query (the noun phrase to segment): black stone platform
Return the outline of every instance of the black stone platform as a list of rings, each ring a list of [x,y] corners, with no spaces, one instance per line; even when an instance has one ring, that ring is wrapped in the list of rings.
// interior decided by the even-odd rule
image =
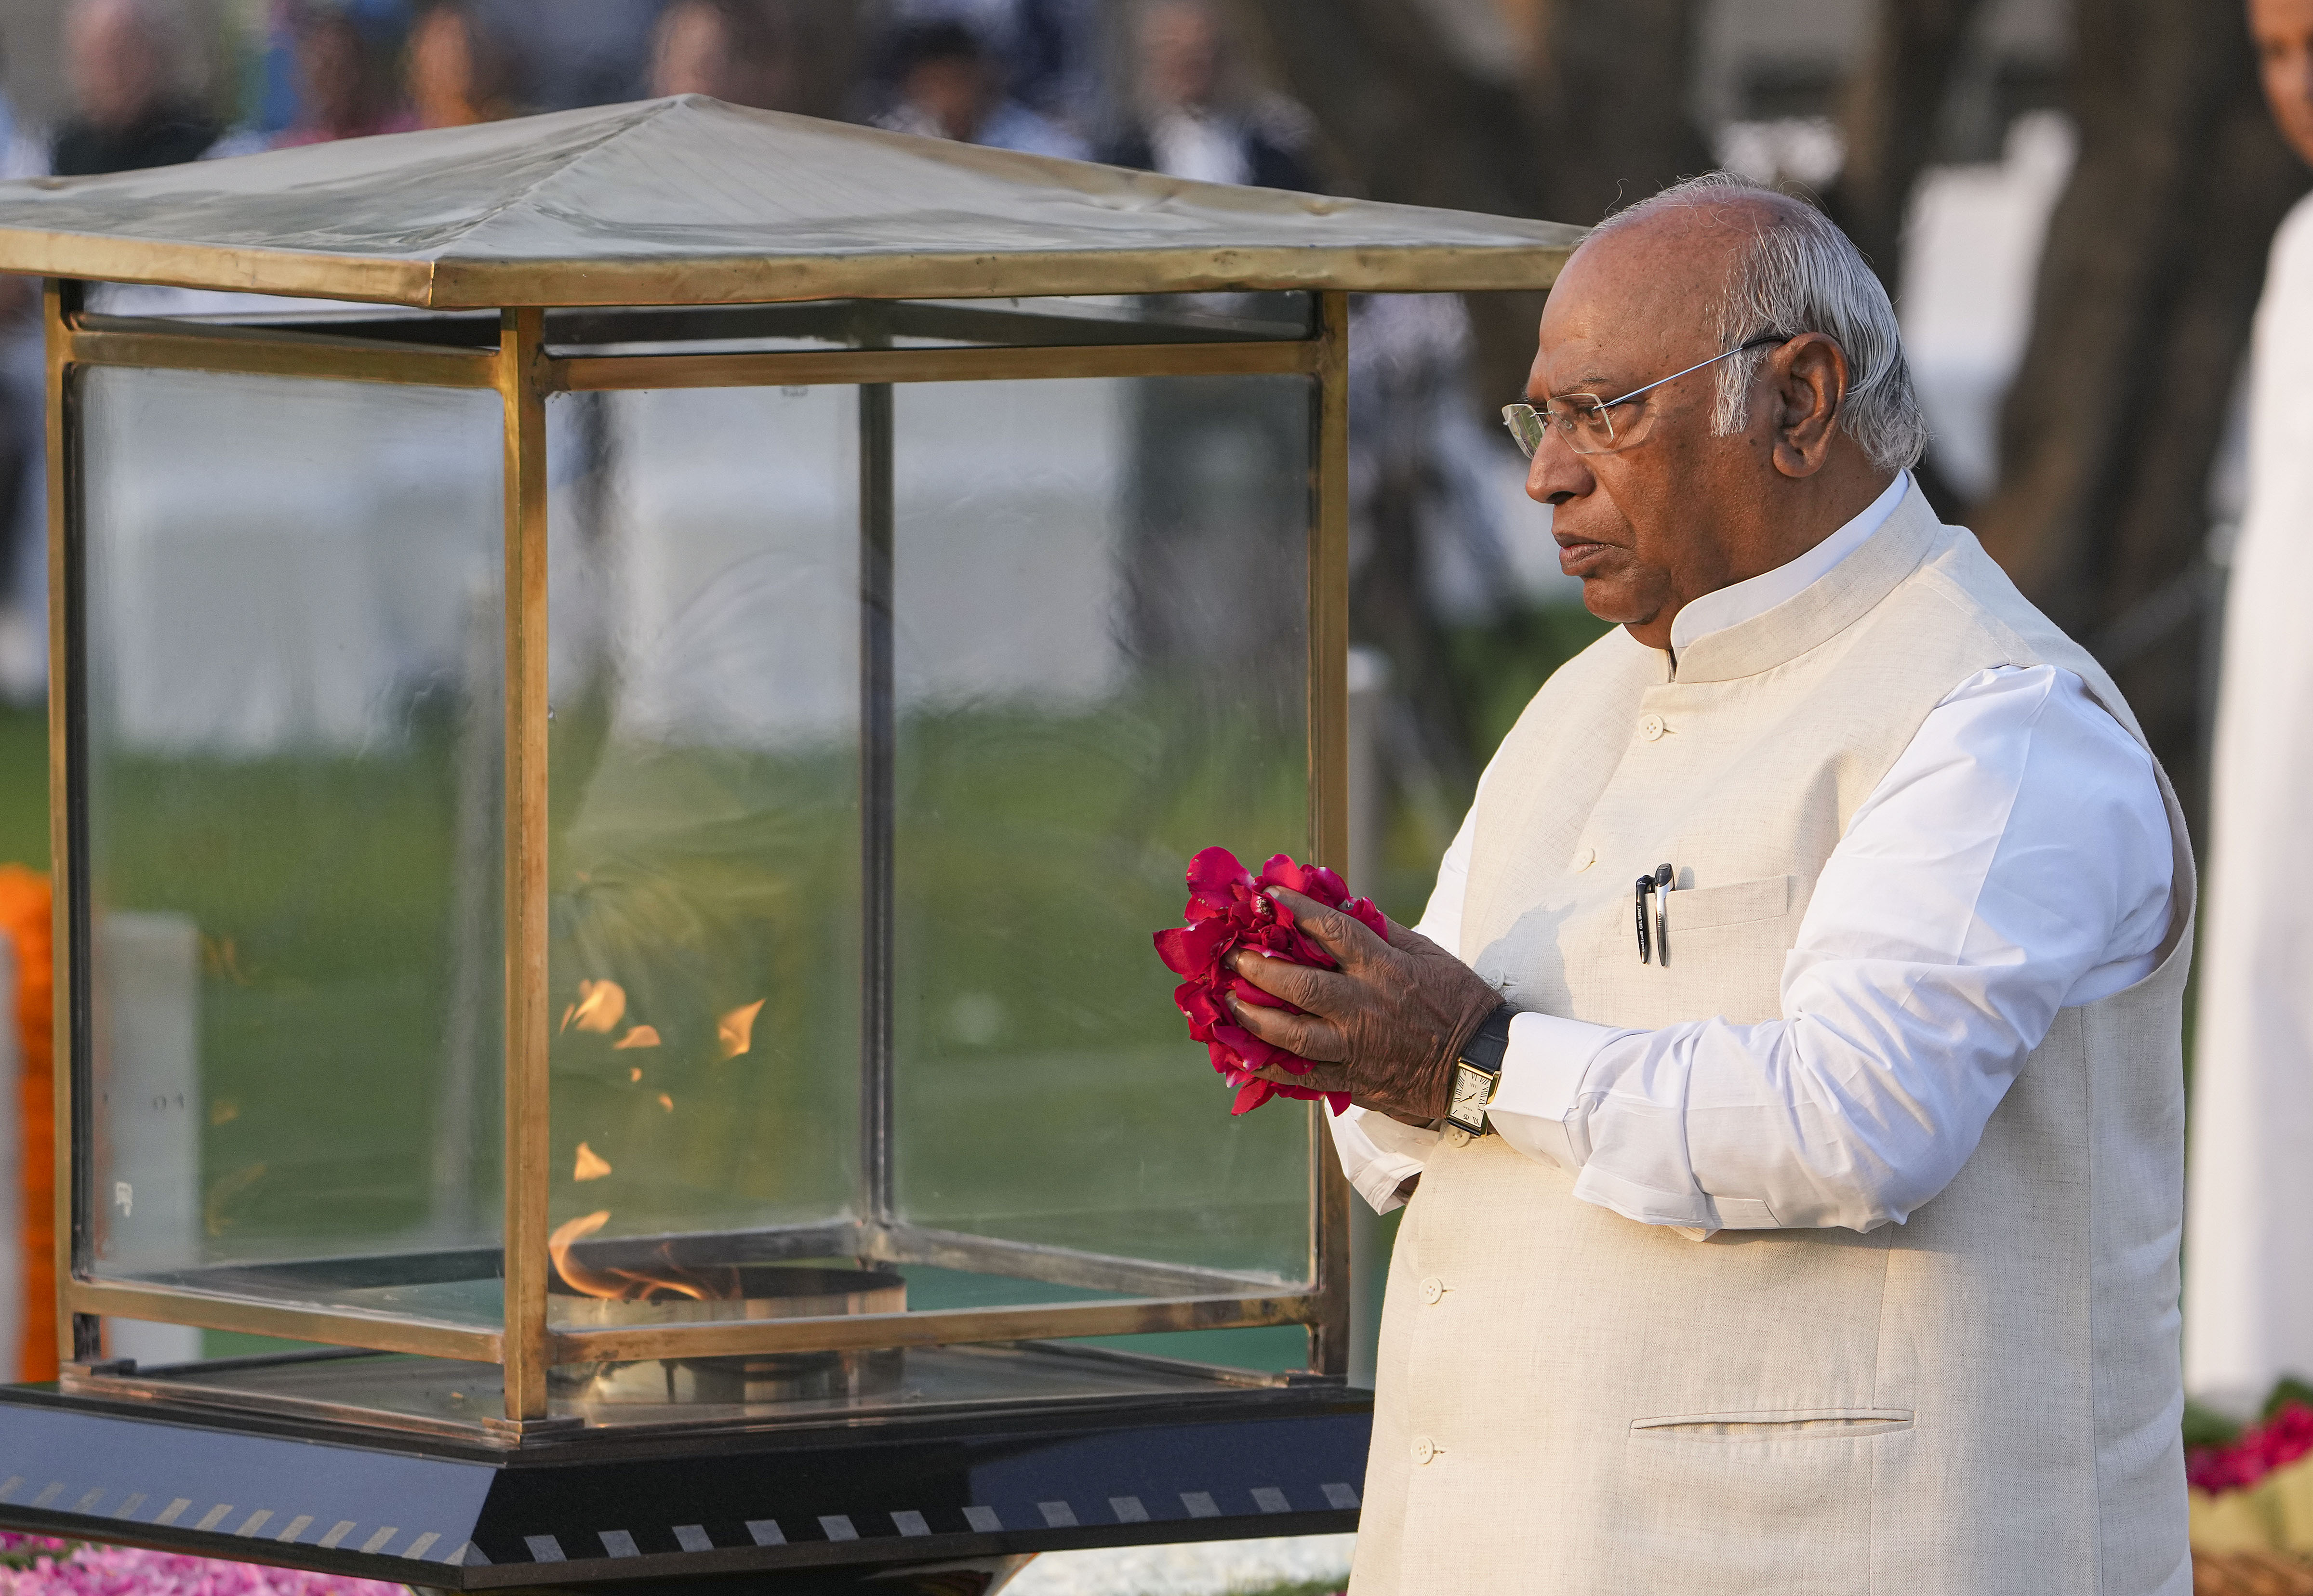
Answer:
[[[771,1591],[848,1589],[870,1571],[954,1565],[953,1578],[862,1589],[976,1591],[1004,1556],[1060,1548],[1342,1531],[1355,1529],[1369,1426],[1369,1392],[1324,1382],[1169,1397],[897,1414],[752,1428],[585,1429],[508,1449],[307,1417],[226,1412],[42,1387],[0,1387],[0,1527],[456,1590],[572,1585],[708,1588]]]

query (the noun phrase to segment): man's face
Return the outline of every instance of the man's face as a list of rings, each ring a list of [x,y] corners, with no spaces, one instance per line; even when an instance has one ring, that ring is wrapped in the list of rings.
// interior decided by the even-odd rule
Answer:
[[[2263,86],[2275,121],[2287,142],[2303,160],[2313,163],[2313,0],[2248,0],[2249,26],[2258,52]]]
[[[409,94],[421,120],[427,127],[456,125],[473,119],[479,96],[474,53],[464,19],[451,10],[429,12],[414,34],[409,46]]]
[[[347,19],[330,17],[312,24],[301,38],[298,55],[302,91],[314,127],[340,130],[353,127],[361,115],[364,82],[363,44],[355,24]]]
[[[160,97],[162,63],[136,9],[119,0],[84,0],[68,14],[66,31],[67,74],[79,110],[91,122],[103,127],[125,128],[136,123]]]
[[[1667,625],[1678,606],[1729,581],[1728,556],[1712,536],[1710,509],[1726,486],[1765,464],[1750,438],[1711,436],[1716,366],[1681,377],[1612,412],[1616,428],[1625,431],[1644,421],[1643,441],[1612,453],[1576,454],[1554,430],[1535,452],[1526,486],[1530,497],[1551,505],[1562,571],[1582,579],[1585,606],[1599,618],[1634,627]],[[1719,354],[1707,313],[1731,264],[1737,234],[1728,229],[1699,229],[1675,216],[1647,219],[1584,247],[1567,266],[1547,302],[1526,393],[1532,404],[1580,393],[1609,400]]]
[[[1142,35],[1144,74],[1149,94],[1160,104],[1197,107],[1212,98],[1218,70],[1219,43],[1210,14],[1194,0],[1164,5],[1148,14]]]
[[[652,93],[662,96],[696,92],[726,100],[733,99],[729,65],[734,51],[721,17],[711,6],[677,4],[661,15],[651,80]]]
[[[902,96],[939,127],[946,137],[959,141],[971,141],[987,115],[993,99],[990,71],[980,61],[961,57],[937,57],[918,63],[909,71],[902,84]]]

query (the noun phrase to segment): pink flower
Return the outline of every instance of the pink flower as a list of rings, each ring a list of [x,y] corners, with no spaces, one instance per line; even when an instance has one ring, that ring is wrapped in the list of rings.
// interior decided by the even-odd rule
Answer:
[[[215,1560],[130,1548],[73,1544],[12,1535],[0,1541],[0,1596],[406,1596],[405,1587],[397,1584],[257,1565]]]
[[[2223,1445],[2189,1448],[2186,1460],[2188,1485],[2213,1494],[2255,1486],[2269,1474],[2313,1452],[2313,1407],[2293,1401],[2284,1405],[2267,1420],[2246,1429],[2233,1441]]]
[[[1327,1100],[1336,1115],[1348,1106],[1348,1094],[1274,1083],[1254,1077],[1250,1072],[1273,1064],[1297,1074],[1307,1073],[1313,1062],[1260,1039],[1236,1023],[1223,998],[1232,993],[1244,1003],[1301,1013],[1236,975],[1227,961],[1239,948],[1251,948],[1293,964],[1336,969],[1334,959],[1297,926],[1291,909],[1266,894],[1271,887],[1285,888],[1340,908],[1386,939],[1385,921],[1370,899],[1351,898],[1338,874],[1323,866],[1302,866],[1283,854],[1271,857],[1255,878],[1227,850],[1212,846],[1195,855],[1187,870],[1186,925],[1156,933],[1155,947],[1167,967],[1185,980],[1175,991],[1175,1002],[1189,1021],[1192,1038],[1207,1045],[1213,1065],[1238,1091],[1231,1112],[1243,1115],[1274,1095]]]

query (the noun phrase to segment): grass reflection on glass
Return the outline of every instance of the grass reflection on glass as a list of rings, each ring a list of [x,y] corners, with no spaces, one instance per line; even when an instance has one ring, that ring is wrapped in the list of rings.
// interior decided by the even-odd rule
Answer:
[[[1300,760],[1248,761],[1252,725],[1168,736],[1165,717],[1189,708],[1148,699],[1089,714],[979,708],[913,715],[904,722],[897,846],[899,1201],[919,1223],[1132,1256],[1297,1275],[1306,1249],[1306,1136],[1297,1109],[1229,1119],[1227,1090],[1184,1033],[1148,935],[1178,916],[1188,854],[1217,841],[1252,857],[1302,844],[1305,809]],[[623,1011],[601,1030],[571,1020],[552,1039],[554,1217],[611,1209],[611,1235],[810,1221],[856,1212],[859,930],[857,766],[851,751],[642,747],[583,737],[585,715],[570,706],[556,720],[550,1017],[560,1022],[587,980],[617,982]],[[238,760],[113,756],[94,771],[95,895],[107,907],[183,914],[198,928],[205,1260],[379,1251],[439,1235],[445,1039],[453,1032],[457,778],[452,717],[418,715],[390,748]],[[497,947],[494,899],[481,954],[488,966],[463,1202],[485,1234],[497,1206]],[[752,1005],[743,1050],[731,1045],[733,1018]]]

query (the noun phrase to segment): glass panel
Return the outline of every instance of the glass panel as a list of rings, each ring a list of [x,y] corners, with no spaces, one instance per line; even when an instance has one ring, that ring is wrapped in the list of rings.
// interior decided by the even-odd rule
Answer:
[[[502,1060],[500,406],[495,394],[163,371],[96,369],[81,376],[92,1130],[85,1158],[88,1267],[100,1277],[182,1282],[237,1294],[382,1308],[463,1324],[497,1323]]]
[[[902,1224],[989,1240],[973,1275],[928,1278],[910,1302],[1053,1301],[1145,1291],[1032,1250],[1057,1249],[1297,1281],[1307,1275],[1308,1117],[1297,1102],[1230,1118],[1230,1092],[1187,1034],[1150,934],[1179,919],[1187,858],[1216,843],[1251,861],[1306,846],[1306,592],[1314,385],[1295,376],[911,385],[897,388],[896,1194]]]
[[[585,1295],[625,1289],[640,1274],[733,1261],[738,1243],[673,1239],[744,1231],[768,1256],[845,1251],[857,1185],[859,954],[857,390],[830,387],[564,395],[550,403],[553,536],[551,788],[552,1221],[574,1250],[550,1304],[558,1323],[596,1311]]]

